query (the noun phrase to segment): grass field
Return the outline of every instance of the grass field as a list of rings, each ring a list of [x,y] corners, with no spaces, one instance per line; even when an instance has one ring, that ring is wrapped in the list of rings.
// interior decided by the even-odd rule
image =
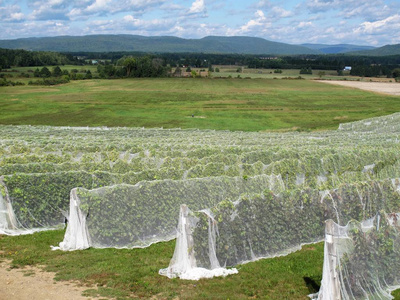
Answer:
[[[60,125],[75,126],[110,126],[182,128],[202,128],[253,131],[276,130],[321,130],[337,128],[338,124],[392,113],[400,111],[399,97],[382,95],[344,87],[329,85],[308,80],[288,80],[267,78],[255,79],[195,79],[165,78],[161,79],[90,80],[72,81],[68,84],[50,87],[30,86],[0,87],[0,124]],[[56,280],[78,280],[84,283],[98,286],[87,291],[87,295],[98,295],[123,299],[132,297],[174,299],[241,299],[252,298],[275,299],[308,299],[307,294],[317,292],[322,275],[323,243],[306,246],[300,251],[284,257],[263,260],[239,266],[239,274],[227,277],[208,280],[193,281],[173,280],[158,275],[158,269],[167,267],[174,250],[174,242],[159,243],[145,249],[118,250],[114,249],[93,249],[71,252],[51,251],[49,245],[55,245],[63,239],[63,230],[16,237],[0,236],[0,258],[12,259],[12,267],[21,267],[25,265],[44,265],[46,270],[57,272]]]
[[[344,87],[329,85],[309,80],[253,79],[219,79],[163,78],[161,79],[144,79],[88,80],[72,81],[68,84],[55,86],[28,86],[2,87],[0,97],[2,112],[0,116],[0,124],[11,124],[89,126],[111,126],[218,129],[253,131],[276,130],[316,130],[337,128],[339,123],[352,121],[394,113],[400,110],[399,97],[382,95]]]
[[[166,299],[241,299],[252,298],[275,299],[307,299],[308,294],[316,292],[321,279],[323,258],[323,243],[303,247],[302,251],[296,252],[284,257],[263,260],[238,266],[239,274],[230,276],[225,278],[205,279],[198,281],[190,281],[167,278],[158,274],[158,269],[167,267],[174,251],[174,241],[166,243],[159,243],[144,249],[121,250],[115,249],[90,249],[82,251],[64,252],[50,250],[49,245],[55,245],[63,238],[64,230],[37,233],[32,235],[15,237],[0,236],[0,257],[5,257],[13,259],[12,267],[18,267],[37,264],[44,265],[47,271],[57,272],[56,280],[78,280],[85,284],[97,285],[99,289],[89,288],[85,295],[94,296],[99,294],[103,297],[114,297],[120,299],[131,297]]]

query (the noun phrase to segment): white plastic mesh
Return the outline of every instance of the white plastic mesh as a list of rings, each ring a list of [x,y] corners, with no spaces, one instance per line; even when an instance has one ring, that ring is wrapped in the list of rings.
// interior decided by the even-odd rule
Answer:
[[[237,269],[233,268],[231,269],[221,268],[216,257],[215,246],[216,235],[217,233],[216,224],[209,224],[209,251],[213,254],[210,259],[211,268],[209,269],[198,267],[196,262],[192,232],[192,230],[196,225],[199,219],[193,216],[193,215],[186,205],[182,205],[180,209],[178,229],[175,251],[168,268],[159,270],[159,274],[171,278],[179,277],[180,279],[193,280],[198,280],[202,278],[209,278],[229,275],[238,273]],[[210,223],[212,218],[210,215]]]
[[[77,189],[71,190],[70,205],[68,221],[68,225],[65,234],[63,242],[60,243],[58,247],[52,247],[53,250],[62,250],[67,251],[76,250],[80,250],[89,248],[91,244],[89,235],[86,224],[86,220],[87,214],[81,211],[80,206],[80,201],[77,195]]]
[[[183,252],[190,250],[197,267],[212,270],[221,266],[236,266],[237,264],[256,260],[261,258],[285,255],[300,248],[304,244],[308,244],[323,240],[325,227],[325,220],[333,218],[338,222],[345,224],[353,219],[361,220],[374,216],[379,210],[400,211],[400,195],[397,191],[397,186],[393,184],[392,180],[365,182],[366,183],[345,184],[334,190],[327,191],[321,196],[318,190],[297,190],[285,191],[278,195],[266,190],[263,194],[242,196],[241,200],[234,202],[224,200],[210,210],[203,210],[196,212],[188,213],[188,218],[195,218],[190,222],[186,222],[188,227],[185,231],[190,232],[190,248],[179,250]],[[170,263],[169,270],[174,270],[174,276],[180,276],[175,267],[181,264],[176,256]],[[175,247],[183,247],[180,243]]]
[[[386,214],[382,212],[375,217],[362,222],[352,221],[345,226],[341,226],[328,219],[326,225],[326,231],[324,253],[323,277],[318,295],[310,295],[320,300],[353,299],[394,299],[390,292],[400,287],[400,231],[399,214]]]
[[[51,228],[62,223],[67,215],[70,223],[62,249],[68,250],[90,246],[101,247],[130,247],[145,246],[155,241],[172,238],[176,228],[179,206],[185,203],[191,208],[199,226],[193,232],[196,250],[196,264],[209,270],[267,256],[286,253],[305,241],[311,241],[323,236],[324,220],[331,218],[343,225],[351,219],[362,220],[373,216],[378,210],[397,211],[400,170],[400,113],[389,116],[345,124],[335,131],[303,133],[292,132],[282,133],[238,132],[202,130],[119,128],[85,128],[37,126],[0,126],[0,175],[4,175],[0,219],[2,228],[8,228],[6,234]],[[243,190],[241,182],[251,182],[258,176],[271,176],[267,192],[262,185]],[[261,239],[267,234],[278,238],[282,243],[267,243]],[[273,219],[280,216],[272,226],[262,217],[262,213]],[[207,183],[193,190],[192,181],[202,181]],[[213,177],[228,178],[228,182],[208,181]],[[128,191],[128,186],[142,186],[143,193],[136,187]],[[78,206],[70,205],[74,198]],[[293,221],[300,225],[286,225]],[[208,200],[203,202],[205,195],[209,195]],[[181,189],[191,190],[185,194]],[[83,226],[85,217],[87,231]]]
[[[265,189],[276,188],[276,183],[280,180],[279,176],[260,175],[245,179],[238,177],[215,177],[186,180],[143,181],[135,185],[118,185],[91,190],[77,189],[71,195],[70,213],[77,214],[74,210],[78,210],[79,222],[75,222],[73,217],[69,217],[67,233],[63,243],[59,246],[63,249],[72,250],[75,246],[75,239],[69,235],[73,232],[80,233],[86,229],[90,237],[90,246],[98,248],[112,247],[119,248],[146,247],[153,243],[173,239],[176,235],[176,220],[179,213],[179,206],[185,203],[198,210],[204,207],[211,207],[223,199],[230,199],[234,200],[244,193],[261,192]],[[84,226],[88,229],[83,228],[70,230],[68,229],[77,225]]]

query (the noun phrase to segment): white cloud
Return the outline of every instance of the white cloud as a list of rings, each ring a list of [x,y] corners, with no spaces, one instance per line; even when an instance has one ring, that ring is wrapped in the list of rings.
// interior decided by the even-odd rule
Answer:
[[[87,19],[92,17],[101,16],[105,16],[114,15],[123,12],[133,12],[137,15],[140,15],[153,9],[157,9],[161,7],[167,0],[91,0],[85,2],[85,5],[74,5],[70,10],[68,14],[69,17],[74,20],[81,19]]]
[[[269,27],[271,25],[268,23],[263,11],[261,10],[257,10],[255,14],[254,13],[255,18],[249,21],[244,25],[240,27],[240,32],[244,33],[248,33],[254,31],[262,31],[265,27]]]
[[[24,0],[0,0],[0,38],[14,38],[40,35],[44,36],[61,34],[78,35],[86,33],[126,33],[150,35],[174,35],[186,38],[199,38],[209,35],[245,35],[262,37],[270,40],[295,44],[307,42],[326,43],[350,43],[382,45],[392,43],[400,43],[399,27],[400,21],[400,1],[388,0],[310,0],[279,2],[275,0],[252,0],[246,1],[222,0]],[[19,26],[14,25],[18,22]]]
[[[313,27],[313,23],[309,21],[307,22],[303,22],[303,21],[299,23],[297,27],[298,28],[302,29],[304,28]]]
[[[182,14],[182,17],[191,18],[204,18],[208,17],[207,13],[207,9],[205,5],[204,0],[194,0],[196,1],[192,2],[191,6],[186,12]]]
[[[67,15],[68,11],[68,8],[70,4],[68,0],[48,0],[44,1],[36,1],[31,4],[33,10],[30,16],[30,19],[37,20],[67,20],[69,19]]]
[[[276,6],[272,8],[268,15],[273,18],[287,18],[293,16],[293,12],[289,11],[277,6]]]
[[[255,5],[252,6],[258,9],[263,9],[270,8],[272,5],[270,1],[268,0],[262,0],[258,1]]]
[[[124,29],[131,30],[136,30],[140,29],[143,33],[143,31],[149,32],[160,31],[165,31],[166,28],[170,28],[175,25],[175,21],[171,20],[162,19],[158,19],[148,20],[138,19],[131,15],[127,15],[123,17],[122,22],[121,24]]]
[[[88,6],[85,10],[90,13],[91,12],[107,11],[109,9],[109,5],[111,2],[111,0],[95,0],[95,2]]]
[[[391,8],[380,1],[368,2],[355,4],[354,6],[348,9],[342,9],[342,13],[345,18],[361,18],[365,20],[374,21],[389,16],[392,12]]]
[[[202,13],[206,11],[206,6],[205,8],[204,0],[195,0],[192,4],[189,10],[190,15],[191,14],[195,14]]]
[[[3,22],[10,22],[10,23],[23,21],[25,18],[25,16],[21,11],[20,7],[17,5],[11,5],[13,6],[8,6],[0,7],[0,18],[2,21]]]
[[[10,18],[13,21],[22,21],[24,19],[25,15],[23,13],[17,12],[19,13],[11,13]]]
[[[20,26],[14,26],[11,32],[10,28],[6,29],[6,33],[8,30],[8,34],[12,33],[13,34],[17,34],[22,37],[52,36],[65,35],[70,34],[70,29],[69,25],[63,22],[58,22],[50,21],[40,22],[31,21],[25,22],[20,24]]]
[[[337,9],[337,5],[335,5],[335,1],[338,1],[336,0],[308,0],[306,3],[306,5],[307,9],[313,13],[323,12],[326,11],[330,10]]]
[[[387,1],[383,0],[377,0],[373,1],[365,0],[307,0],[305,7],[312,13],[316,13],[334,11],[336,12],[336,16],[340,18],[359,18],[370,21],[379,19],[388,16],[400,8],[400,4],[395,2],[390,5],[386,4]]]
[[[184,10],[184,7],[180,5],[173,3],[165,3],[161,5],[160,8],[161,9],[168,12],[173,11],[180,11]]]
[[[395,14],[395,15],[388,17],[384,19],[373,22],[363,22],[359,27],[355,29],[355,32],[361,34],[381,34],[387,32],[399,32],[400,28],[400,16],[399,14]]]

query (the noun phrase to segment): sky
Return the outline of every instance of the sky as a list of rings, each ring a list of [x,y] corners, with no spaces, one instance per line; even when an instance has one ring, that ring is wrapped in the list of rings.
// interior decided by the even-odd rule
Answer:
[[[389,44],[400,44],[400,0],[281,0],[151,0],[0,0],[0,39],[15,39],[19,38],[67,35],[78,36],[94,34],[131,34],[149,36],[173,36],[196,39],[208,36],[246,36],[259,37],[272,41],[292,44],[317,43],[333,45],[342,43],[380,47]]]

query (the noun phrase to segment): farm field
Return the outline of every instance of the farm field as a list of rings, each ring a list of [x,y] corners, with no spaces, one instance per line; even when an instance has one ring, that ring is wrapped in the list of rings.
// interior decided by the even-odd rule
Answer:
[[[362,168],[369,160],[375,161],[383,176],[397,160],[397,152],[385,143],[376,150],[370,147],[368,140],[360,138],[360,153],[353,152],[351,138],[333,150],[328,143],[334,145],[340,134],[324,135],[321,130],[336,129],[338,124],[392,113],[398,111],[398,97],[374,93],[307,80],[248,79],[169,79],[112,80],[86,80],[53,87],[39,87],[23,86],[1,88],[0,105],[5,108],[0,117],[0,124],[13,124],[81,126],[108,126],[223,129],[250,131],[278,131],[258,140],[252,135],[246,142],[245,135],[239,138],[244,148],[227,147],[233,153],[229,157],[248,162],[239,173],[243,179],[250,180],[245,172],[263,172],[273,165],[258,157],[273,139],[275,149],[265,154],[282,156],[275,166],[277,170],[295,170],[290,173],[285,171],[294,186],[303,184],[299,172],[314,156],[303,142],[310,143],[314,152],[326,147],[325,154],[334,167],[341,170],[338,175],[348,179],[373,176]],[[283,257],[262,260],[238,266],[239,275],[195,282],[168,278],[158,275],[158,270],[167,267],[174,251],[175,242],[158,243],[144,249],[119,250],[115,249],[92,249],[71,252],[51,251],[49,245],[56,245],[64,235],[64,229],[16,237],[0,236],[0,257],[11,259],[13,268],[29,265],[44,265],[45,270],[57,272],[56,278],[60,280],[78,280],[90,286],[85,295],[125,299],[133,297],[171,299],[207,298],[222,299],[264,298],[269,299],[308,299],[307,294],[317,291],[322,274],[323,243],[304,246],[302,250]],[[118,157],[121,163],[128,151],[139,151],[139,157],[151,165],[155,163],[179,165],[180,149],[175,145],[171,149],[170,140],[148,143],[155,146],[148,154],[140,140],[136,148],[131,145],[118,148],[117,139],[104,148],[95,138],[86,148],[77,141],[57,150],[57,138],[45,148],[50,163],[39,165],[36,160],[41,156],[39,145],[29,149],[28,144],[38,145],[46,141],[44,136],[36,139],[34,134],[26,136],[27,142],[2,149],[10,160],[4,160],[3,169],[17,170],[18,151],[33,151],[26,161],[20,161],[18,168],[67,168],[81,159],[81,151],[95,151],[84,158],[89,168],[95,160],[100,167],[117,169],[125,164],[107,164],[108,160]],[[193,150],[195,145],[205,152],[198,159],[198,164],[186,174],[205,174],[214,170],[201,167],[204,162],[222,160],[221,151],[225,142],[239,139],[226,137],[214,140],[209,132],[207,138],[211,146],[204,146],[203,139],[196,139],[197,131],[193,131],[183,149]],[[303,182],[327,186],[338,179],[334,171],[325,179],[305,178]],[[304,165],[295,165],[303,156],[299,153],[294,156],[284,148],[286,138],[304,154]],[[288,132],[284,139],[279,131],[305,131],[317,130],[321,135],[309,136],[303,141],[302,134]],[[356,123],[343,129],[349,136],[354,127],[362,130],[364,125]],[[235,173],[235,161],[231,166],[226,162],[217,172],[228,172],[227,165]],[[374,137],[380,142],[386,138],[378,129]],[[101,157],[108,157],[102,165],[95,150],[102,149]],[[9,179],[21,180],[18,175],[10,172]],[[337,155],[343,146],[348,147],[344,155]],[[163,151],[170,157],[157,161]],[[58,164],[58,155],[62,159],[67,159],[66,164]],[[23,195],[23,191],[14,188],[15,195]],[[154,173],[154,179],[159,178],[159,173]],[[394,143],[390,135],[387,141]],[[254,151],[250,156],[246,149]],[[341,158],[336,166],[336,157]]]
[[[82,126],[107,126],[185,128],[252,131],[287,130],[312,130],[335,129],[341,123],[390,114],[400,110],[400,104],[396,96],[383,95],[308,80],[248,79],[204,79],[182,78],[164,78],[160,79],[88,80],[72,81],[68,84],[55,86],[25,86],[3,87],[0,96],[0,103],[2,110],[0,117],[0,124],[31,125]]]

